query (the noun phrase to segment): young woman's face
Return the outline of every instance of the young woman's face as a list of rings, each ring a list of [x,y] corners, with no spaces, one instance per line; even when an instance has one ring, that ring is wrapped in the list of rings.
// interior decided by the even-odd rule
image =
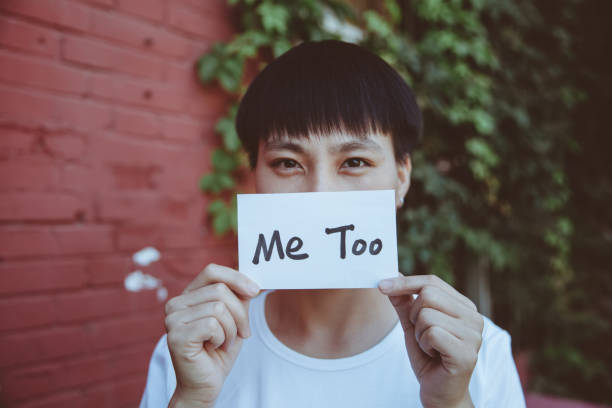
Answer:
[[[409,187],[411,163],[409,158],[399,164],[395,158],[391,137],[374,132],[364,139],[341,133],[337,133],[322,137],[296,138],[283,138],[266,142],[260,141],[255,172],[256,189],[258,193],[281,193],[392,189],[396,190],[396,205],[400,206],[400,199],[404,197]]]

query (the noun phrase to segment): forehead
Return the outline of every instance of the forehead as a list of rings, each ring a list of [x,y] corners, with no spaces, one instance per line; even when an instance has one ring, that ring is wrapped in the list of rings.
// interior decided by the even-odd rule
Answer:
[[[331,132],[324,134],[319,134],[311,133],[307,135],[291,135],[285,134],[272,136],[261,142],[260,145],[264,150],[271,150],[289,148],[292,146],[297,146],[305,150],[311,147],[324,147],[332,152],[346,150],[365,149],[382,151],[387,147],[391,147],[391,138],[379,132],[370,132],[362,134],[357,134],[345,132]]]

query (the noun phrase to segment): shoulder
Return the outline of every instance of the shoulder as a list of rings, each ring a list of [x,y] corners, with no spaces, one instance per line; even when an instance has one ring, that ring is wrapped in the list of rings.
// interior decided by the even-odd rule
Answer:
[[[471,379],[470,390],[476,406],[517,407],[525,408],[525,403],[522,389],[512,354],[511,338],[510,333],[496,325],[489,317],[483,316],[484,322],[481,347],[478,354],[477,364]]]
[[[482,315],[484,322],[483,332],[482,334],[483,342],[492,343],[490,342],[496,343],[501,342],[510,341],[511,337],[509,333],[494,323],[491,319],[486,316]]]
[[[493,365],[497,366],[502,363],[506,365],[511,365],[514,369],[514,363],[512,355],[511,336],[508,332],[497,325],[489,317],[483,316],[484,324],[482,335],[482,342],[478,357],[479,362],[482,363],[484,371],[489,371],[487,368]]]
[[[155,368],[161,369],[165,373],[170,372],[168,371],[174,372],[171,358],[168,346],[167,339],[167,334],[163,334],[157,342],[152,354],[150,364],[150,368],[155,365]]]

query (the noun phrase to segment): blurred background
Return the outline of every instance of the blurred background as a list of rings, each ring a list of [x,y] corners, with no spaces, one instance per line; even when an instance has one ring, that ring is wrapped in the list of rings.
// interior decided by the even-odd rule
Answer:
[[[480,311],[512,334],[514,353],[530,407],[579,407],[612,405],[612,274],[612,169],[608,159],[612,145],[604,119],[612,107],[611,2],[592,0],[337,0],[0,0],[0,407],[137,406],[144,388],[149,358],[163,330],[163,307],[209,262],[236,266],[235,192],[252,192],[246,161],[233,127],[237,104],[253,76],[267,63],[301,41],[334,38],[363,45],[389,62],[414,89],[425,118],[424,140],[413,156],[413,181],[404,208],[397,218],[401,270],[407,274],[436,273],[475,300]]]

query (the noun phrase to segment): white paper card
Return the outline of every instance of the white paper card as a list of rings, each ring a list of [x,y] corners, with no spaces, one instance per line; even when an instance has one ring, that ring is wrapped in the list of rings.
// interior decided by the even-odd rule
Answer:
[[[239,270],[255,281],[263,289],[364,288],[375,288],[380,280],[398,275],[395,195],[394,190],[366,190],[362,191],[268,194],[241,194],[237,195]]]

